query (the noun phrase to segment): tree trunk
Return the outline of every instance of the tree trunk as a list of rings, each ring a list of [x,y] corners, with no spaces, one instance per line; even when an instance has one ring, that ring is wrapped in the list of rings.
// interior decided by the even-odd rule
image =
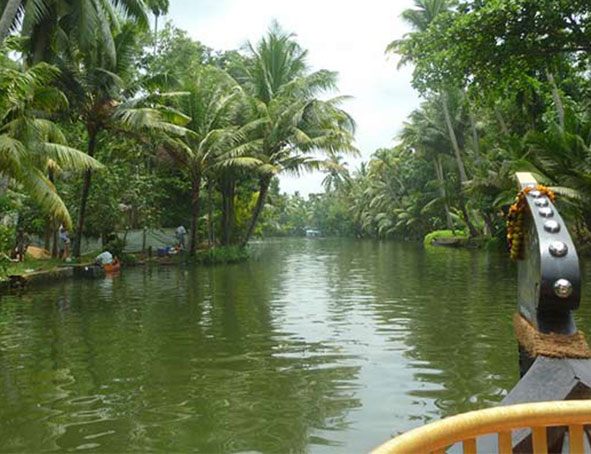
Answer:
[[[47,218],[45,223],[44,240],[44,244],[43,248],[47,251],[50,251],[51,246],[52,228],[52,222],[51,218]]]
[[[476,161],[480,161],[479,144],[478,132],[477,131],[475,118],[471,108],[469,104],[468,108],[469,110],[469,117],[471,126],[473,145],[474,152]]]
[[[221,181],[222,207],[222,217],[221,221],[222,227],[222,234],[221,243],[226,246],[232,244],[234,240],[235,212],[234,208],[235,190],[236,182],[234,176],[230,173],[223,176]]]
[[[42,21],[36,28],[36,33],[35,33],[37,40],[33,44],[33,54],[29,56],[28,63],[33,66],[43,61],[46,61],[46,57],[48,52],[48,48],[51,31],[50,23],[47,21]]]
[[[52,230],[52,237],[53,243],[51,253],[52,258],[58,258],[59,256],[59,238],[58,231],[59,227],[58,223],[54,220],[52,224],[53,229]]]
[[[144,226],[142,230],[142,247],[141,251],[143,255],[144,254],[146,250],[147,231],[147,226]]]
[[[201,176],[200,174],[193,174],[192,183],[192,189],[191,194],[192,198],[191,203],[192,210],[191,219],[191,238],[190,236],[189,255],[194,256],[196,252],[198,244],[198,222],[200,211],[200,202],[199,198],[200,194]]]
[[[461,153],[455,132],[453,126],[447,103],[448,97],[445,92],[442,96],[442,105],[449,136],[454,152],[460,176],[461,183],[467,182],[467,177]]]
[[[50,252],[51,246],[52,233],[54,229],[54,219],[48,216],[45,227],[44,249]],[[48,178],[51,183],[54,183],[54,171],[51,167],[48,171]]]
[[[77,222],[74,243],[73,253],[76,258],[80,258],[81,246],[81,242],[83,233],[83,229],[85,220],[86,208],[89,193],[91,184],[92,173],[92,169],[87,169],[85,172],[82,190],[81,199]],[[89,133],[89,138],[87,154],[92,157],[94,156],[96,141],[97,131],[91,130]]]
[[[510,134],[509,130],[500,111],[496,106],[494,110],[495,115],[502,131],[504,135],[509,136]]]
[[[157,54],[158,42],[158,22],[159,14],[154,14],[154,45],[153,52],[155,56]]]
[[[485,230],[484,235],[488,236],[492,235],[493,231],[493,223],[491,215],[489,212],[485,212],[484,214],[483,212],[483,217],[485,225]]]
[[[565,123],[565,115],[564,106],[561,99],[560,93],[558,88],[554,77],[552,73],[548,72],[547,75],[547,79],[550,83],[552,88],[552,95],[554,100],[555,106],[557,112],[559,125],[561,129],[564,129]]]
[[[464,188],[463,185],[467,180],[467,176],[461,154],[461,152],[453,126],[447,103],[447,93],[443,93],[443,109],[450,139],[454,151],[459,173],[461,186],[459,196],[460,207],[465,221],[469,229],[470,236],[474,237],[478,235],[478,233],[470,219],[465,203],[463,192]]]
[[[443,167],[441,161],[441,156],[437,154],[437,157],[434,161],[437,178],[439,182],[439,189],[440,195],[444,203],[445,214],[446,216],[446,221],[448,229],[455,233],[454,224],[452,219],[448,202],[447,197],[445,186],[445,181],[443,171]]]
[[[264,206],[266,197],[269,187],[271,180],[271,176],[263,176],[260,181],[260,188],[254,212],[252,217],[246,234],[241,244],[242,248],[246,246],[252,235]]]
[[[21,0],[8,0],[6,5],[0,18],[0,45],[2,45],[5,39],[8,35],[11,27],[14,21],[19,7],[21,3]]]
[[[469,230],[469,235],[473,238],[478,236],[478,232],[471,220],[466,206],[464,197],[463,192],[460,192],[459,199],[459,203],[461,211],[467,226]]]
[[[477,133],[476,122],[475,117],[472,109],[472,105],[469,98],[467,94],[464,89],[463,93],[466,101],[471,129],[472,134],[473,148],[476,162],[480,161],[479,144],[478,131]]]
[[[228,190],[226,182],[226,177],[222,176],[220,187],[221,197],[222,195],[221,218],[221,242],[222,246],[227,246],[229,243],[229,218],[228,213],[229,209],[228,202]]]
[[[208,182],[208,248],[211,249],[215,244],[215,237],[213,219],[213,183],[209,177]]]

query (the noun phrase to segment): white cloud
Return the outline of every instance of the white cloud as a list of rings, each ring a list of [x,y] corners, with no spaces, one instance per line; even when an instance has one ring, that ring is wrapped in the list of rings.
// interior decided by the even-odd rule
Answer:
[[[326,69],[339,71],[339,93],[354,96],[344,106],[358,122],[357,144],[362,153],[362,159],[366,161],[376,148],[391,146],[394,138],[406,116],[420,103],[410,84],[411,69],[396,70],[397,58],[383,54],[388,43],[403,36],[408,30],[399,18],[400,13],[413,5],[412,0],[370,0],[360,1],[326,0],[301,0],[297,2],[290,0],[171,0],[169,17],[179,27],[186,30],[194,38],[215,49],[236,49],[249,40],[255,42],[265,33],[274,18],[284,29],[296,33],[300,44],[309,50],[309,61],[313,69]],[[304,175],[298,179],[281,177],[281,188],[288,192],[298,190],[302,193],[320,192],[323,175]],[[354,164],[360,160],[349,157],[348,162]]]

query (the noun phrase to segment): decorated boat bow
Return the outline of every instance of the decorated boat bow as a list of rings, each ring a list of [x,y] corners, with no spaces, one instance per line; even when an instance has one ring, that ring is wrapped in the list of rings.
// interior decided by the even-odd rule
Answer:
[[[456,416],[410,431],[377,448],[374,452],[381,454],[428,452],[500,453],[591,452],[591,434],[588,429],[591,419],[591,392],[591,352],[584,334],[577,329],[573,313],[579,306],[581,298],[581,277],[577,252],[564,220],[555,205],[555,195],[551,188],[539,184],[531,173],[516,173],[518,195],[508,214],[508,242],[511,259],[518,261],[518,305],[513,320],[519,351],[519,365],[521,378],[497,408],[478,411]],[[583,402],[562,402],[582,399],[587,400]]]

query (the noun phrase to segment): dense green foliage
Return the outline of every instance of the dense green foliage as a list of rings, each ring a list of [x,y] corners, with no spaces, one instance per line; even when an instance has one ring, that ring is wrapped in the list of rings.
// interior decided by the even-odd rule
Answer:
[[[422,238],[427,232],[444,229],[476,236],[506,236],[503,215],[515,193],[514,172],[531,170],[540,181],[555,187],[561,211],[569,218],[569,226],[580,242],[589,238],[591,230],[591,117],[589,109],[591,99],[589,69],[591,23],[590,4],[584,1],[493,0],[489,1],[415,0],[415,7],[404,12],[402,16],[414,29],[402,39],[391,43],[387,50],[398,55],[402,64],[413,64],[413,84],[424,100],[420,108],[410,114],[399,133],[396,146],[376,151],[369,162],[351,175],[346,168],[327,170],[326,193],[301,201],[297,196],[286,200],[284,214],[289,231],[300,233],[292,213],[303,212],[310,227],[319,228],[326,234],[411,238]]]
[[[5,251],[17,230],[45,237],[45,245],[57,255],[59,226],[74,230],[73,253],[79,256],[82,235],[101,237],[105,244],[116,230],[186,225],[189,231],[189,251],[192,256],[206,239],[208,245],[244,245],[268,223],[263,212],[270,188],[276,192],[276,176],[284,172],[296,173],[325,165],[317,153],[356,152],[353,143],[354,121],[338,106],[343,98],[326,99],[325,95],[336,88],[336,74],[327,70],[311,71],[307,64],[307,51],[276,24],[272,24],[266,36],[243,51],[218,52],[189,38],[187,34],[170,24],[158,31],[158,18],[168,10],[168,0],[90,0],[81,2],[68,0],[0,1],[0,43],[2,47],[0,77],[0,179],[3,201],[3,222],[7,227],[1,243]],[[154,14],[154,30],[149,30],[149,15]]]
[[[168,1],[89,0],[81,10],[79,2],[64,0],[15,2],[1,1],[0,34],[4,51],[0,73],[0,169],[4,220],[3,245],[20,229],[45,237],[48,246],[60,225],[71,226],[71,216],[76,217],[75,254],[82,234],[108,239],[113,231],[183,225],[189,228],[189,251],[194,254],[201,245],[243,245],[254,235],[303,235],[311,228],[324,235],[422,239],[429,231],[446,230],[462,235],[505,237],[503,213],[514,194],[513,172],[530,171],[557,190],[560,205],[579,241],[591,236],[591,134],[589,62],[591,29],[589,3],[584,1],[492,0],[415,0],[415,6],[401,14],[413,30],[386,48],[400,58],[399,63],[413,65],[413,84],[424,100],[400,128],[395,146],[376,150],[369,161],[350,171],[343,155],[354,154],[354,122],[340,106],[345,97],[328,98],[336,86],[336,74],[326,70],[312,71],[307,64],[307,51],[275,23],[261,40],[240,50],[219,52],[193,40],[170,23],[158,30],[158,18],[167,11]],[[316,169],[325,172],[324,192],[308,196],[280,194],[276,176]],[[154,15],[154,31],[148,28],[150,14]]]

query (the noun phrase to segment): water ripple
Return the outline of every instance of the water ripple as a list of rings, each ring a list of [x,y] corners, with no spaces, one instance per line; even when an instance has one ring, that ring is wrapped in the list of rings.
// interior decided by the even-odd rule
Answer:
[[[511,324],[515,303],[515,269],[503,255],[492,252],[438,250],[423,251],[420,245],[341,240],[284,240],[262,244],[254,259],[241,265],[206,268],[142,268],[127,270],[118,277],[102,281],[77,281],[36,289],[24,295],[4,297],[0,306],[0,452],[89,450],[101,452],[154,451],[258,453],[277,452],[339,453],[365,452],[395,434],[442,416],[498,403],[517,380],[517,359]],[[589,325],[591,308],[583,307],[577,317],[584,327]]]

